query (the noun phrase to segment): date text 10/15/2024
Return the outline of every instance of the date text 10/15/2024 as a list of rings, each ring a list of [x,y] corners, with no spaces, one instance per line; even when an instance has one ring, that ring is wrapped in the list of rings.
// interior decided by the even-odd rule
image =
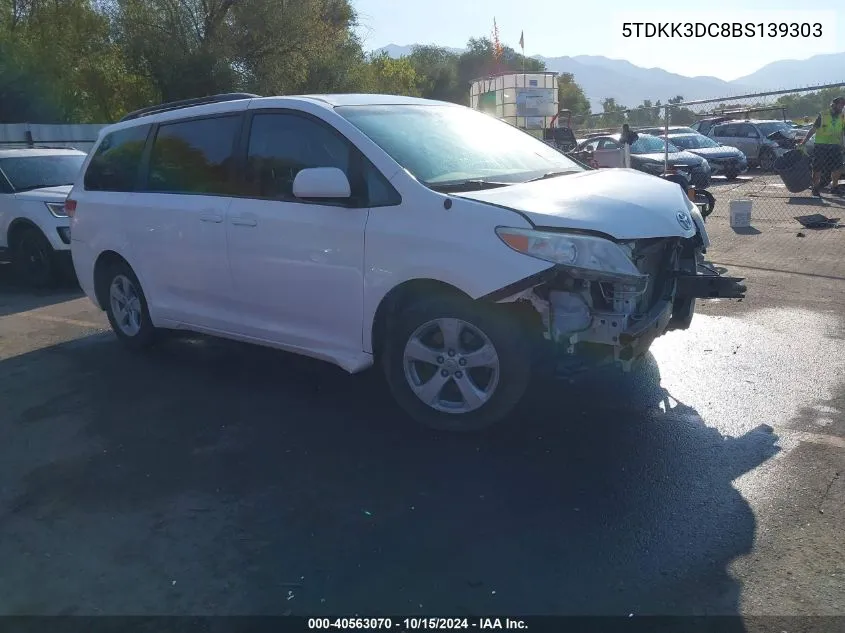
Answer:
[[[400,619],[382,618],[308,618],[307,623],[308,630],[393,630],[400,631],[423,630],[446,630],[450,629],[467,630],[475,629],[482,630],[524,630],[528,628],[524,620],[507,618],[445,618],[423,617],[405,617]]]

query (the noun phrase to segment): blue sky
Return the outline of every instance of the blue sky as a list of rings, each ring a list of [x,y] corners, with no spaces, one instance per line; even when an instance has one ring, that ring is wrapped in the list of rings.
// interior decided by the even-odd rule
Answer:
[[[845,8],[840,0],[813,0],[800,3],[781,0],[710,0],[700,3],[679,1],[651,0],[646,3],[618,0],[581,3],[571,0],[406,0],[351,0],[359,13],[361,35],[368,51],[389,44],[433,43],[444,46],[463,47],[469,37],[490,35],[495,16],[503,43],[518,49],[519,33],[524,30],[526,54],[552,57],[568,55],[598,55],[627,60],[639,66],[658,67],[684,75],[710,75],[729,80],[745,75],[779,59],[805,59],[815,54],[845,51]],[[823,22],[823,37],[771,39],[764,38],[719,40],[697,39],[672,40],[626,39],[622,37],[622,23],[629,21],[648,22]],[[813,9],[794,10],[802,5]]]

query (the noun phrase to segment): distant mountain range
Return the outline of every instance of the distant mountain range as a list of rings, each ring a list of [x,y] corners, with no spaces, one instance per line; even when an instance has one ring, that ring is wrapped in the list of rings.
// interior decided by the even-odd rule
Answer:
[[[642,104],[645,99],[662,102],[681,94],[686,101],[810,86],[845,81],[845,52],[813,56],[806,60],[784,60],[771,63],[751,74],[732,81],[706,76],[691,77],[669,72],[659,68],[643,68],[626,61],[597,56],[533,57],[545,62],[548,71],[572,73],[590,100],[594,111],[600,111],[602,100],[611,96],[620,104],[631,107]],[[395,58],[410,54],[415,45],[401,46],[392,44],[380,49]],[[464,49],[444,47],[451,52],[460,54]]]

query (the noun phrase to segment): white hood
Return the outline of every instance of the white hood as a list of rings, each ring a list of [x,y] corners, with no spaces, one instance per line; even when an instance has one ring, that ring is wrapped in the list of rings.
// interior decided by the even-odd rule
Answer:
[[[532,182],[474,192],[462,192],[456,196],[509,208],[524,213],[536,226],[597,231],[619,240],[664,237],[692,238],[696,232],[694,223],[690,228],[683,228],[677,215],[682,211],[690,221],[687,200],[678,184],[631,169],[599,169]]]
[[[15,198],[25,200],[52,202],[64,202],[72,189],[72,185],[63,185],[59,186],[48,187],[21,192],[15,194]]]

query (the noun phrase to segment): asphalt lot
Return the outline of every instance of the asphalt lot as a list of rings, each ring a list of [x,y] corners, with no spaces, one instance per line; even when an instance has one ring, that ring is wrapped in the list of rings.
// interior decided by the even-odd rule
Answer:
[[[107,331],[105,317],[77,292],[32,293],[15,290],[0,273],[0,614],[641,614],[845,614],[845,326],[845,275],[788,274],[759,268],[730,270],[748,277],[751,291],[746,301],[703,304],[691,330],[659,338],[646,369],[635,376],[582,381],[575,385],[541,383],[510,424],[481,435],[456,437],[428,433],[405,420],[388,398],[377,373],[352,376],[320,363],[245,345],[197,339],[171,340],[145,355],[125,351]]]

